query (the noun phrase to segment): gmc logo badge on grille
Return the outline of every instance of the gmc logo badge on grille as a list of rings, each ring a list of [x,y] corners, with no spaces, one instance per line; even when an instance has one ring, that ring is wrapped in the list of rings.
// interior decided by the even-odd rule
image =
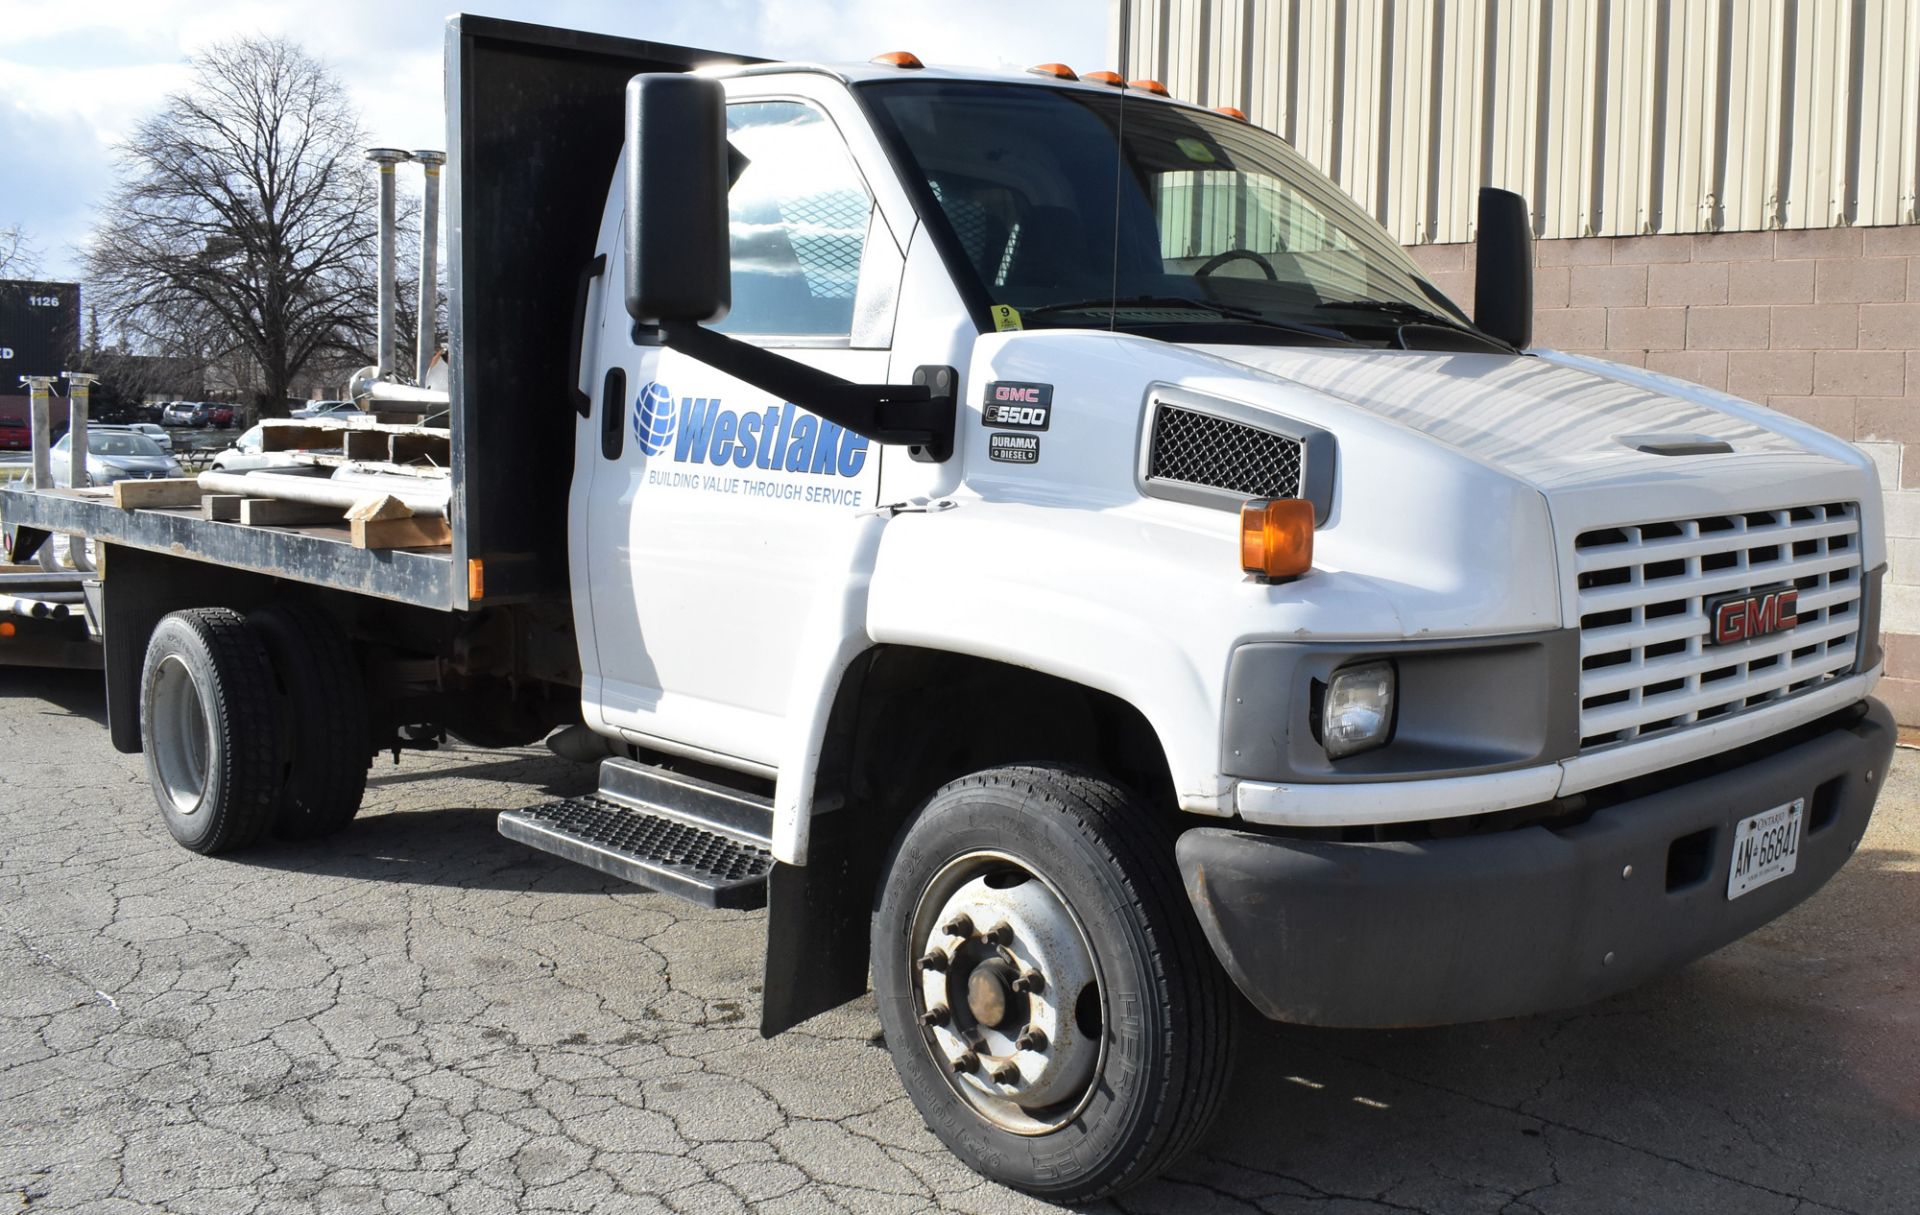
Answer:
[[[1711,623],[1708,643],[1716,645],[1732,644],[1762,636],[1792,629],[1797,625],[1797,588],[1778,587],[1751,592],[1742,592],[1710,598],[1705,606]]]

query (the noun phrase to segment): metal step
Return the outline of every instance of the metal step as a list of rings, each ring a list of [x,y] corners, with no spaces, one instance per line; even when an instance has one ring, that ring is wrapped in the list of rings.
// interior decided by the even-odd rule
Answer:
[[[766,879],[773,865],[770,849],[771,801],[626,759],[603,761],[598,793],[500,813],[497,828],[503,836],[655,890],[708,907],[747,909],[766,905]]]

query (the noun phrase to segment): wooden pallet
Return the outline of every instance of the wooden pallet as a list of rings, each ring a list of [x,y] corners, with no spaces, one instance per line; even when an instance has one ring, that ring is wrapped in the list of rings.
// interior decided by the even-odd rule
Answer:
[[[329,456],[357,463],[447,469],[451,462],[451,433],[443,429],[413,425],[397,425],[370,421],[305,419],[264,422],[262,426],[262,451],[267,452],[291,452],[302,455]]]

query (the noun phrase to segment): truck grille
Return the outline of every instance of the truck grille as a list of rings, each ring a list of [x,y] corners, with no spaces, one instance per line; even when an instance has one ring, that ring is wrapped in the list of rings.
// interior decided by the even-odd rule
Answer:
[[[1302,444],[1299,440],[1224,417],[1161,403],[1154,412],[1146,479],[1216,488],[1247,497],[1274,498],[1301,497]]]
[[[1680,519],[1582,532],[1575,544],[1580,626],[1582,748],[1588,750],[1626,743],[1795,696],[1848,674],[1857,662],[1862,586],[1858,505],[1848,503]],[[1784,586],[1798,588],[1797,627],[1728,645],[1709,645],[1708,598]]]

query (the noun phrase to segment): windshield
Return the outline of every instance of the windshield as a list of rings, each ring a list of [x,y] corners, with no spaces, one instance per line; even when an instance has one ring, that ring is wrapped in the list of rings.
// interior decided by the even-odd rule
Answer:
[[[89,450],[94,454],[109,457],[137,457],[164,458],[164,455],[152,439],[143,434],[131,432],[91,432],[88,439]]]
[[[964,288],[997,327],[1098,326],[1190,341],[1330,341],[1406,345],[1409,326],[1479,348],[1491,347],[1378,224],[1278,137],[1237,120],[1123,93],[1001,83],[922,80],[869,84],[863,91],[897,157],[925,191],[920,203]]]

